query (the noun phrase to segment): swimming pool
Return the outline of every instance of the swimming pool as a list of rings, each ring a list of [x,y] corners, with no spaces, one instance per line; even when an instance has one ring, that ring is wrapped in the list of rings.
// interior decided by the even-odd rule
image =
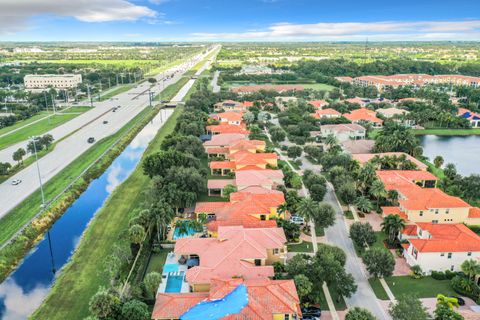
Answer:
[[[190,227],[188,227],[186,231],[188,232],[186,233],[180,234],[180,229],[175,227],[173,235],[173,240],[174,240],[191,236],[197,232],[196,230]]]
[[[175,273],[172,273],[172,274],[168,276],[165,291],[167,293],[179,293],[181,292],[184,276],[184,272],[180,272],[179,275],[175,275]]]
[[[178,270],[178,266],[179,268],[178,264],[165,264],[163,268],[163,273],[177,272]]]

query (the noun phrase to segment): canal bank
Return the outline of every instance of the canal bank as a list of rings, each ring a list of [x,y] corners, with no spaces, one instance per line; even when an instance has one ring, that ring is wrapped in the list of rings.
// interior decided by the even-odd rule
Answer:
[[[456,167],[458,173],[464,176],[467,176],[471,174],[480,174],[480,168],[479,164],[480,154],[480,136],[476,135],[470,136],[448,136],[426,135],[418,137],[422,146],[424,156],[428,157],[429,161],[433,163],[433,159],[437,156],[442,156],[444,160],[444,164],[453,163]]]
[[[86,190],[82,194],[54,224],[45,238],[41,241],[37,245],[23,261],[20,265],[0,286],[0,319],[24,319],[39,306],[41,302],[46,296],[55,279],[56,271],[61,268],[69,259],[77,246],[83,232],[92,218],[115,188],[131,174],[140,160],[149,143],[155,136],[157,131],[161,128],[174,110],[163,110],[154,117],[151,122],[142,129],[129,145],[112,163],[100,177],[92,181]]]

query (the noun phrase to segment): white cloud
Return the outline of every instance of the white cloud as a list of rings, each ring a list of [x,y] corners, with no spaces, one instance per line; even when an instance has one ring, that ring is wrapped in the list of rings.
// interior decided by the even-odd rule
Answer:
[[[42,15],[51,15],[69,17],[73,17],[80,21],[87,22],[131,21],[135,21],[144,18],[156,18],[158,14],[153,10],[145,6],[136,5],[126,0],[0,0],[0,33],[7,33],[19,31],[25,29],[28,25],[29,20],[34,17]]]
[[[14,280],[9,279],[0,285],[0,299],[2,299],[5,307],[3,319],[14,320],[20,320],[28,318],[29,315],[38,308],[48,292],[48,287],[39,284],[27,292],[24,291],[20,286],[16,284]]]
[[[418,40],[422,39],[426,40],[430,39],[443,40],[480,40],[480,20],[465,20],[463,21],[430,21],[408,22],[389,21],[375,22],[351,22],[329,23],[303,24],[280,23],[274,24],[263,30],[257,30],[233,33],[194,33],[190,35],[198,40],[271,40],[275,41],[288,40],[323,40],[328,41],[365,39],[365,37],[374,40]]]

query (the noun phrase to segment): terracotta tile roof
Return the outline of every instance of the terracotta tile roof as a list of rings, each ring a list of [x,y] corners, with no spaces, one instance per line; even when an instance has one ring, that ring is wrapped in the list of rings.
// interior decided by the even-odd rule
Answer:
[[[366,108],[362,108],[351,111],[350,113],[343,114],[344,117],[353,122],[356,121],[364,121],[378,123],[383,123],[383,120],[380,119],[376,117],[375,112]]]
[[[244,125],[239,125],[224,123],[222,123],[218,125],[211,125],[206,127],[207,130],[213,133],[219,134],[232,133],[248,134],[251,132],[246,129]]]
[[[237,171],[235,179],[237,186],[270,186],[274,185],[276,180],[283,180],[283,172],[280,170],[272,170],[269,169],[265,170],[245,170]]]
[[[420,252],[480,252],[480,237],[463,224],[443,224],[421,223],[417,223],[417,226],[423,231],[428,231],[431,236],[429,239],[409,239],[408,241]]]
[[[236,167],[235,162],[229,161],[211,161],[209,164],[210,169],[235,169]]]
[[[243,140],[247,138],[247,134],[229,133],[227,134],[221,134],[213,135],[211,139],[211,140],[205,142],[204,145],[206,147],[224,147],[232,145],[237,142],[241,140]]]
[[[402,232],[402,234],[406,235],[407,236],[417,236],[417,226],[414,224],[409,224],[411,225],[406,225]]]
[[[313,115],[314,118],[319,119],[323,117],[321,116],[341,116],[341,113],[332,108],[328,108],[326,109],[318,110],[317,109]]]
[[[245,113],[241,112],[227,111],[228,112],[218,113],[217,115],[220,119],[224,119],[228,121],[242,121],[243,119],[243,114]]]
[[[308,105],[309,104],[313,106],[318,109],[320,109],[324,106],[328,105],[329,103],[327,101],[323,100],[311,100],[313,101],[308,101]]]
[[[265,147],[266,145],[265,141],[259,140],[240,140],[229,147],[230,154],[241,150],[259,149],[257,148],[261,147]]]
[[[251,153],[247,151],[239,151],[231,155],[231,160],[234,161],[237,166],[240,165],[248,165],[267,164],[269,159],[270,160],[277,159],[278,157],[276,153]]]
[[[391,206],[389,207],[381,207],[383,215],[385,216],[392,215],[398,215],[404,220],[407,222],[408,222],[408,218],[406,214],[404,214],[406,213],[401,211],[400,207]]]
[[[325,125],[321,125],[320,127],[321,131],[322,129],[335,131],[338,132],[352,132],[365,130],[365,128],[360,125],[351,123],[353,124],[339,124]]]
[[[380,171],[376,171],[378,178],[384,183],[386,190],[397,190],[402,187],[410,187],[414,188],[418,186],[415,185],[411,185],[418,181],[436,181],[439,179],[428,171],[414,170],[382,170]]]
[[[199,257],[200,264],[190,269],[186,272],[186,279],[190,284],[201,283],[208,283],[215,278],[228,279],[234,277],[241,277],[244,279],[265,279],[274,275],[273,266],[257,266],[253,263],[246,261],[252,259],[267,259],[267,249],[282,248],[286,242],[285,234],[282,228],[244,228],[241,226],[234,227],[219,227],[218,232],[218,238],[183,238],[177,240],[174,251],[177,254],[197,254]]]
[[[354,79],[351,77],[345,76],[341,76],[339,77],[335,77],[336,80],[343,82],[350,82]]]
[[[227,202],[197,202],[195,206],[194,212],[197,213],[214,213],[220,209],[230,204]]]
[[[233,201],[243,199],[248,195],[256,194],[273,195],[279,195],[277,196],[283,195],[283,192],[276,190],[272,190],[264,188],[257,186],[250,186],[240,191],[230,194],[230,198],[232,202]]]
[[[252,107],[254,106],[254,102],[252,101],[243,101],[244,106],[247,108]]]
[[[153,311],[151,318],[154,319],[177,319],[195,305],[208,298],[209,294],[208,292],[199,292],[195,293],[161,293],[157,294],[155,305]]]
[[[399,157],[403,155],[407,158],[406,159],[410,161],[416,165],[418,169],[423,170],[425,170],[429,167],[420,161],[413,157],[405,153],[399,152],[387,152],[385,153],[374,153],[360,154],[356,154],[352,155],[353,159],[358,161],[362,164],[367,162],[371,160],[376,156],[383,157],[387,157],[387,156],[391,157],[394,156]]]
[[[282,280],[260,279],[256,280],[232,279],[221,279],[213,278],[210,283],[210,291],[198,293],[163,293],[158,295],[153,314],[151,319],[178,319],[187,311],[202,301],[214,301],[223,299],[230,293],[240,285],[244,285],[247,289],[247,296],[248,303],[240,312],[222,317],[223,320],[271,320],[275,315],[282,314],[295,314],[299,317],[301,317],[300,301],[293,280]]]
[[[470,208],[468,217],[471,218],[480,218],[480,208],[476,207],[471,207],[473,208]]]
[[[207,188],[210,189],[223,189],[225,186],[230,185],[235,185],[235,180],[231,179],[209,179],[207,182]]]
[[[226,154],[228,153],[228,149],[227,148],[217,147],[214,147],[206,149],[206,153],[209,154]]]
[[[416,189],[413,189],[402,191],[407,198],[407,200],[399,200],[400,205],[408,210],[425,210],[441,208],[470,208],[471,206],[460,198],[448,195],[439,189],[433,188],[420,188]]]
[[[276,220],[260,220],[250,215],[243,215],[235,217],[228,220],[223,220],[221,221],[217,220],[213,220],[207,223],[207,229],[213,232],[217,231],[219,227],[228,226],[242,226],[245,228],[272,228],[277,227]]]
[[[349,103],[355,103],[361,105],[361,106],[366,104],[366,101],[363,101],[365,100],[358,97],[356,97],[354,98],[346,99],[345,101]]]
[[[233,202],[228,206],[222,208],[216,212],[216,218],[218,221],[225,220],[225,221],[246,215],[262,214],[269,215],[271,212],[271,208],[275,208],[284,203],[285,201],[283,194],[246,194],[246,196],[238,195],[238,194],[234,196],[235,202]]]
[[[240,86],[232,88],[231,91],[237,93],[246,93],[257,92],[263,90],[270,91],[274,91],[281,92],[293,90],[299,91],[303,91],[304,90],[304,86],[300,85],[253,85],[251,86]]]
[[[263,168],[256,165],[246,165],[246,166],[236,169],[236,172],[240,171],[251,170],[266,170],[266,168]]]

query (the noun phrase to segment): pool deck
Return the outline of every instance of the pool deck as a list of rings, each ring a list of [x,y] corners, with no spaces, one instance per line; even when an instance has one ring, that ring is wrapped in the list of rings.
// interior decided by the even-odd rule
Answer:
[[[185,265],[181,265],[178,263],[176,255],[172,252],[170,252],[167,256],[165,263],[166,264],[174,264],[178,265],[178,271],[174,272],[176,274],[182,271],[185,275],[187,271],[187,266]],[[162,275],[162,281],[159,287],[158,292],[159,293],[165,293],[168,277],[169,276],[168,272],[164,272]],[[190,288],[188,283],[185,281],[182,282],[182,287],[180,293],[186,293],[190,292]]]

